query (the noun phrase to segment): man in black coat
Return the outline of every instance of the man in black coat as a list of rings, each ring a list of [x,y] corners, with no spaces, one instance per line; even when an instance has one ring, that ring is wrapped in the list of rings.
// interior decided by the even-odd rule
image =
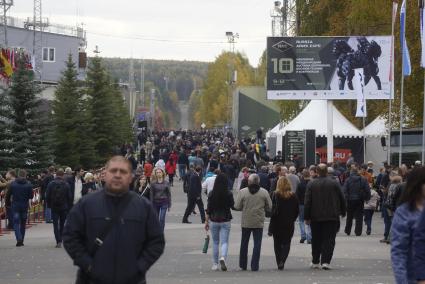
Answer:
[[[47,205],[51,210],[52,215],[54,232],[56,243],[56,248],[62,247],[62,236],[64,225],[68,211],[72,206],[73,195],[70,188],[69,183],[65,181],[64,177],[64,173],[62,169],[58,169],[55,179],[49,183],[46,192],[46,201]]]
[[[200,212],[201,218],[202,223],[205,223],[205,213],[204,206],[201,195],[202,191],[202,181],[201,177],[202,169],[200,166],[196,166],[195,171],[190,175],[189,180],[189,185],[187,194],[188,200],[187,206],[183,218],[182,223],[192,223],[187,220],[189,216],[193,211],[196,204]]]
[[[311,268],[316,269],[320,268],[320,263],[323,270],[329,270],[335,246],[335,240],[340,224],[340,216],[345,216],[346,212],[345,200],[338,182],[328,177],[328,170],[326,164],[319,164],[317,171],[319,177],[309,182],[306,192],[304,206],[304,213],[305,223],[311,226],[312,240],[312,258]]]
[[[147,271],[163,253],[165,244],[163,233],[156,213],[150,202],[146,199],[128,190],[132,177],[132,168],[130,162],[121,156],[115,156],[107,162],[105,172],[105,189],[85,196],[73,207],[68,216],[63,235],[63,242],[65,249],[79,268],[79,272],[77,276],[77,283],[108,283],[121,284],[146,283],[145,276]]]

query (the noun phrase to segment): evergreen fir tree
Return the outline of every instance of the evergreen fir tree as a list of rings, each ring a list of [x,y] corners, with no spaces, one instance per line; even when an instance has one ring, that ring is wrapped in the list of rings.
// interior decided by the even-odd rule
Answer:
[[[9,94],[10,110],[8,117],[10,121],[11,137],[11,160],[11,167],[32,169],[37,170],[41,169],[42,165],[48,164],[51,154],[41,150],[48,149],[48,145],[43,144],[45,141],[43,136],[48,130],[42,128],[46,126],[46,117],[41,114],[39,108],[40,100],[37,96],[41,91],[39,87],[33,80],[33,70],[26,70],[25,59],[23,55],[19,55],[17,62],[17,68],[12,78],[12,82]]]
[[[99,165],[103,163],[112,155],[117,131],[115,120],[116,118],[114,108],[114,101],[111,90],[111,86],[108,74],[102,65],[101,60],[98,56],[92,59],[88,69],[86,84],[86,91],[88,98],[88,103],[90,119],[90,123],[92,128],[91,136],[94,142],[94,146],[96,155],[96,161]]]
[[[55,154],[56,158],[55,161],[59,164],[74,167],[81,165],[86,168],[94,166],[95,159],[93,144],[89,136],[90,132],[90,127],[87,122],[87,114],[85,110],[86,103],[83,98],[83,94],[79,89],[76,66],[72,59],[72,55],[70,54],[66,63],[66,68],[63,72],[56,91],[53,104],[54,134]]]
[[[10,105],[8,90],[4,88],[0,88],[0,171],[3,172],[7,170],[12,166],[12,158],[11,154],[12,146],[11,136]]]

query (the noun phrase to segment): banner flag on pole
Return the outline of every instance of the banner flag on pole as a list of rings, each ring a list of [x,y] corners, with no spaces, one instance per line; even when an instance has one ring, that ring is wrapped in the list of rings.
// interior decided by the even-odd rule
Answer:
[[[394,34],[396,19],[397,18],[398,4],[397,2],[393,2],[392,17],[392,36],[391,55],[391,60],[390,69],[389,80],[390,82],[393,81],[394,77],[394,54]]]
[[[366,100],[363,89],[364,87],[364,78],[363,74],[362,69],[356,69],[355,71],[355,75],[353,79],[353,86],[357,94],[357,104],[356,117],[367,117]]]
[[[401,44],[402,50],[403,64],[402,68],[403,76],[409,76],[411,73],[411,65],[409,52],[405,36],[406,16],[406,0],[403,0],[401,8],[400,17],[400,32]]]
[[[422,50],[421,51],[421,67],[425,68],[425,36],[424,32],[425,28],[424,23],[424,0],[419,0],[420,16],[420,30],[421,46]]]

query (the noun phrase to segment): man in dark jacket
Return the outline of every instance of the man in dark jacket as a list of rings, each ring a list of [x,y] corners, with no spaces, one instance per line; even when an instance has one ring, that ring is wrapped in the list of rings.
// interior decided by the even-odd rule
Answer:
[[[155,211],[148,199],[139,197],[136,193],[128,191],[132,175],[132,166],[123,156],[116,156],[107,161],[105,173],[105,189],[85,196],[73,207],[68,216],[63,235],[63,242],[65,249],[79,268],[77,283],[110,283],[119,284],[146,283],[145,278],[146,272],[161,255],[165,247],[164,237]]]
[[[201,179],[202,167],[196,165],[195,171],[190,175],[189,180],[189,185],[187,194],[188,200],[186,209],[183,218],[182,223],[192,223],[187,220],[189,216],[193,211],[196,204],[200,212],[201,218],[202,223],[205,223],[205,212],[201,194],[202,192],[202,184]]]
[[[304,243],[307,239],[307,244],[311,244],[311,230],[309,225],[305,225],[304,220],[304,208],[305,194],[307,187],[307,186],[310,181],[310,174],[308,169],[304,169],[302,172],[302,178],[301,178],[296,190],[296,195],[298,199],[299,205],[299,211],[298,220],[300,228],[300,232],[301,238],[300,243]]]
[[[46,172],[41,184],[41,190],[40,194],[41,198],[41,201],[43,204],[45,219],[46,223],[52,223],[51,213],[51,209],[48,207],[46,202],[45,202],[47,186],[54,178],[55,171],[55,167],[51,166],[50,166]]]
[[[69,184],[64,180],[64,173],[62,169],[58,169],[55,179],[49,183],[47,188],[46,195],[46,202],[48,207],[51,208],[53,222],[53,226],[56,243],[56,248],[60,248],[62,245],[62,236],[64,225],[66,218],[68,212],[72,203],[73,197]]]
[[[19,247],[24,245],[24,242],[26,223],[29,205],[29,201],[33,198],[33,187],[31,183],[27,180],[27,174],[25,170],[21,169],[18,174],[18,178],[11,183],[10,188],[6,196],[6,200],[12,200],[11,207],[13,213],[13,217],[14,225],[15,235],[17,242],[16,246]]]
[[[350,235],[351,233],[353,218],[355,218],[355,232],[356,236],[360,236],[362,233],[364,202],[370,199],[371,193],[369,184],[366,179],[360,176],[358,170],[357,166],[352,166],[350,176],[345,182],[343,188],[344,193],[347,203],[347,217],[345,231],[346,235]]]
[[[335,246],[335,241],[336,235],[339,229],[340,222],[339,220],[340,216],[345,216],[346,212],[345,201],[339,183],[327,176],[327,164],[320,164],[317,168],[317,172],[319,176],[315,179],[310,181],[307,187],[305,198],[305,204],[304,213],[305,223],[311,226],[312,238],[312,258],[311,268],[316,269],[320,268],[320,263],[323,270],[329,270]]]
[[[260,179],[260,187],[264,188],[265,189],[269,192],[271,187],[271,182],[269,178],[268,167],[266,166],[262,166],[259,172],[258,171],[258,175]]]

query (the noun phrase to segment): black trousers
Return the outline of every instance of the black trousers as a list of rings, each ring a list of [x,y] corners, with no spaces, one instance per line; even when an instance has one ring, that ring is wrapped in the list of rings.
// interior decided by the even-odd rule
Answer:
[[[355,220],[355,234],[359,237],[362,233],[363,219],[363,213],[364,205],[363,201],[359,200],[348,200],[347,205],[347,216],[345,229],[345,233],[350,236],[352,228],[353,220],[354,218]]]
[[[201,219],[202,223],[205,223],[205,214],[204,205],[201,197],[193,197],[188,195],[188,201],[186,209],[184,214],[183,221],[187,221],[189,216],[193,211],[196,205],[197,205],[200,212]]]
[[[290,251],[290,247],[291,243],[289,241],[289,243],[283,240],[277,236],[273,236],[274,244],[274,250],[276,259],[277,267],[282,266],[284,265],[286,261]]]
[[[335,246],[335,241],[336,235],[339,229],[339,221],[325,221],[321,222],[311,222],[312,246],[312,260],[313,264],[330,264],[332,259]]]

